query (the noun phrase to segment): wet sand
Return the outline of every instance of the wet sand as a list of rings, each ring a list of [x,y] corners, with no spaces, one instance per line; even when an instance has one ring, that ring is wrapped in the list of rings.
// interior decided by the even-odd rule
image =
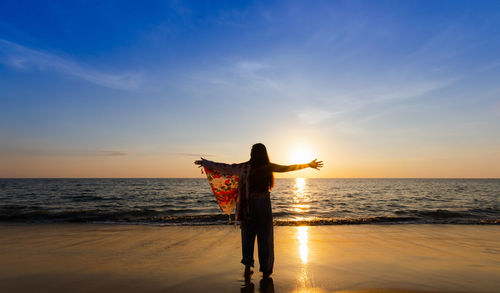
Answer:
[[[123,225],[70,224],[0,224],[0,292],[232,292],[273,292],[336,292],[416,292],[500,292],[500,226],[452,225],[361,225],[294,227],[275,227],[275,269],[271,279],[262,282],[257,259],[255,272],[251,280],[246,283],[243,277],[243,267],[239,262],[241,258],[239,231],[232,226],[205,226],[163,227]]]

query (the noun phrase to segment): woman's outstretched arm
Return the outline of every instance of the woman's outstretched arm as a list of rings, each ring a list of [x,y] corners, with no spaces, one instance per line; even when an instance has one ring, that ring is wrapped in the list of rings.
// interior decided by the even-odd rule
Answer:
[[[319,168],[323,167],[323,162],[321,161],[317,161],[317,159],[314,160],[307,164],[303,164],[285,165],[280,165],[272,163],[270,164],[273,172],[286,172],[304,169],[309,167],[314,169],[319,170]]]
[[[201,160],[198,160],[194,162],[197,166],[198,165],[205,167],[223,174],[230,175],[236,175],[240,173],[246,165],[246,163],[232,164],[228,164],[215,162],[201,158]]]

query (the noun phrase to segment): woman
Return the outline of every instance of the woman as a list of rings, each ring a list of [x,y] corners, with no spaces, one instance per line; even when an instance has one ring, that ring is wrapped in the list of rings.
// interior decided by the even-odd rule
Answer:
[[[245,266],[245,274],[251,273],[250,267],[254,267],[254,249],[255,237],[257,237],[260,269],[264,277],[268,277],[272,274],[274,259],[273,230],[273,222],[270,198],[270,191],[274,185],[274,179],[273,172],[286,172],[298,170],[310,167],[319,170],[323,165],[322,161],[314,160],[307,164],[285,165],[278,165],[270,162],[265,146],[260,143],[252,145],[250,161],[233,165],[212,162],[204,159],[195,161],[195,164],[211,169],[224,174],[232,174],[240,176],[240,185],[238,189],[238,198],[236,216],[241,224],[242,253],[243,257],[241,261]]]

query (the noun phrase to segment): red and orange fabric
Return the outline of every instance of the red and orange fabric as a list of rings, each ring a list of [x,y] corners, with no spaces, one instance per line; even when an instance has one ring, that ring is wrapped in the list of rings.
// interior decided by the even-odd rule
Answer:
[[[249,191],[248,188],[248,181],[250,169],[250,164],[247,162],[236,164],[228,164],[215,162],[201,158],[202,164],[213,192],[221,210],[229,217],[236,206],[235,220],[240,222],[248,220],[248,200],[247,196]]]
[[[204,169],[213,192],[220,208],[224,213],[230,216],[235,207],[237,202],[238,193],[239,175],[229,175],[218,173],[217,171],[208,169],[206,166]]]

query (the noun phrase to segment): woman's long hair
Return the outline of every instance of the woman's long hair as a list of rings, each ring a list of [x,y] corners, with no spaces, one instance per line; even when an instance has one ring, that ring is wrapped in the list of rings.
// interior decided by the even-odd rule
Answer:
[[[262,143],[257,143],[252,146],[251,153],[250,163],[251,169],[250,176],[251,181],[259,180],[258,181],[264,180],[269,188],[271,190],[274,186],[274,178],[273,173],[271,169],[270,162],[266,148]]]

